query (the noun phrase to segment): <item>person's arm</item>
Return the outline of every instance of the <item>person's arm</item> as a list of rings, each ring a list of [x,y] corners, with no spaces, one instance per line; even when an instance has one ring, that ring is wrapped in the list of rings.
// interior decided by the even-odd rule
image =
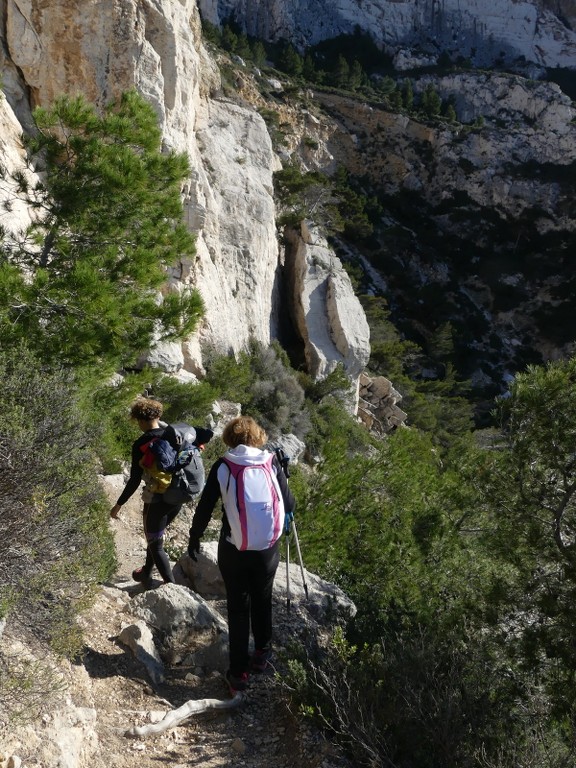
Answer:
[[[286,513],[294,513],[296,503],[295,498],[288,484],[286,476],[276,456],[274,456],[272,464],[276,470],[277,479],[279,484],[284,503]]]
[[[218,469],[222,463],[221,458],[212,465],[193,517],[192,524],[189,534],[189,539],[188,552],[192,559],[196,559],[195,553],[199,552],[200,544],[200,540],[206,529],[211,518],[215,507],[221,496],[220,486],[217,475]]]
[[[140,441],[136,441],[132,446],[131,465],[129,478],[123,490],[116,503],[111,510],[109,515],[113,518],[117,518],[121,508],[129,499],[133,495],[140,485],[142,478],[143,470],[139,463],[142,456],[140,449]]]

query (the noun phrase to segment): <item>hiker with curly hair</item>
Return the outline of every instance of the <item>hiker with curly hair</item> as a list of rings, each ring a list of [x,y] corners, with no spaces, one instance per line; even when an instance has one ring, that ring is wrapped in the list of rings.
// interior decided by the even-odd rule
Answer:
[[[156,567],[164,583],[174,583],[174,578],[168,557],[163,547],[165,530],[181,510],[182,504],[168,504],[161,496],[150,491],[148,487],[150,480],[142,466],[143,448],[151,439],[163,437],[166,424],[160,421],[163,411],[163,405],[155,399],[140,396],[133,404],[130,411],[130,417],[135,420],[143,433],[132,445],[130,475],[124,489],[110,512],[111,518],[117,518],[121,508],[136,491],[143,479],[147,484],[142,493],[144,503],[143,512],[143,524],[147,544],[145,564],[132,572],[132,578],[136,581],[146,584],[150,583],[152,570]]]
[[[232,692],[246,690],[249,680],[249,672],[262,672],[269,666],[272,650],[272,595],[273,583],[280,559],[279,540],[283,530],[285,513],[294,512],[295,500],[275,454],[262,449],[268,439],[266,433],[252,417],[242,416],[229,421],[221,437],[229,449],[212,467],[192,521],[188,552],[194,561],[200,549],[200,540],[210,520],[217,502],[221,499],[223,506],[222,524],[218,546],[218,563],[226,589],[229,638],[229,668],[225,676]],[[254,652],[251,658],[249,651],[250,629],[254,640]]]

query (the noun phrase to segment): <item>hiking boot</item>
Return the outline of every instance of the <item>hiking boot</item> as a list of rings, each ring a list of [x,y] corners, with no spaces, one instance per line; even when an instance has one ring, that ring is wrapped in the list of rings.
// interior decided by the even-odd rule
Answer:
[[[247,688],[249,684],[249,676],[247,672],[244,672],[239,675],[233,675],[229,669],[226,673],[225,677],[230,689],[232,696],[238,692],[244,692]]]
[[[142,583],[147,583],[151,581],[151,577],[150,573],[146,572],[142,566],[141,568],[135,569],[132,573],[132,579],[137,582]]]
[[[257,673],[261,673],[270,668],[271,664],[272,653],[271,649],[266,649],[262,650],[255,650],[251,660],[251,671]]]

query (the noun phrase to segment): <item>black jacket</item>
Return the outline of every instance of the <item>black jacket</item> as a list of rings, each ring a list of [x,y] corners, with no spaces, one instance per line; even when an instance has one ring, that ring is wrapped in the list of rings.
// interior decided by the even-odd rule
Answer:
[[[165,427],[159,427],[154,429],[149,430],[141,435],[132,445],[130,476],[120,496],[117,501],[117,504],[121,505],[125,504],[138,488],[142,480],[143,470],[139,463],[143,455],[141,447],[154,437],[162,437]]]

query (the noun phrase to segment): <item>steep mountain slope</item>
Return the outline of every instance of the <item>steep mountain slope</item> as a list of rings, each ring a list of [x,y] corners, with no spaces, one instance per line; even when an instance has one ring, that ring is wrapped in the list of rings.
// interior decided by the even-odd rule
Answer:
[[[432,330],[449,321],[454,325],[458,364],[465,376],[472,376],[478,386],[487,381],[502,385],[502,378],[527,364],[571,353],[575,334],[568,321],[574,306],[573,248],[576,220],[574,197],[575,140],[574,105],[556,85],[502,73],[468,72],[439,77],[423,76],[413,81],[416,95],[432,83],[442,100],[454,104],[457,122],[424,120],[332,94],[318,93],[316,98],[340,124],[341,140],[330,145],[337,158],[361,179],[367,193],[377,194],[384,211],[373,237],[361,249],[387,280],[387,294],[398,326],[426,348]]]

